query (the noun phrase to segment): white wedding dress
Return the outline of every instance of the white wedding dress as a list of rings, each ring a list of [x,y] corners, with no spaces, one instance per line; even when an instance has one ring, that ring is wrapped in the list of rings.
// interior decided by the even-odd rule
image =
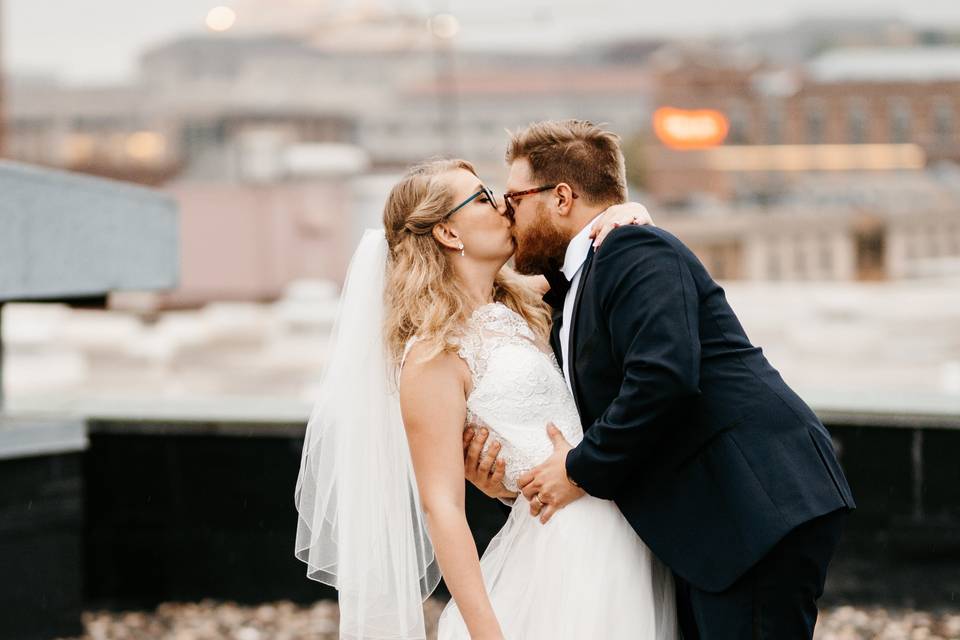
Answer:
[[[507,640],[619,639],[630,640],[673,640],[677,637],[673,582],[670,572],[651,553],[612,502],[586,495],[557,512],[546,525],[530,515],[528,503],[521,493],[514,504],[508,520],[481,557],[482,574],[495,612]],[[492,303],[476,309],[459,343],[459,352],[471,371],[473,388],[467,401],[468,421],[486,426],[492,434],[487,443],[502,442],[500,457],[506,464],[504,485],[514,491],[520,476],[548,458],[554,449],[546,433],[546,424],[553,421],[572,445],[584,438],[577,410],[552,351],[538,342],[524,319],[501,303]],[[469,639],[469,635],[456,603],[451,599],[439,620],[438,640]]]

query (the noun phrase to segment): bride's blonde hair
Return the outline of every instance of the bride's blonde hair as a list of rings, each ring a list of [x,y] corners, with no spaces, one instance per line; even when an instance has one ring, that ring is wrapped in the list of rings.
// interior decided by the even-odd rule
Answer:
[[[389,352],[395,363],[400,363],[408,339],[415,336],[427,345],[423,360],[428,360],[445,351],[454,349],[454,339],[472,313],[471,301],[450,263],[451,256],[433,236],[432,230],[454,206],[454,195],[441,175],[461,168],[477,175],[473,165],[464,160],[453,159],[427,162],[414,167],[392,189],[385,205],[383,219],[389,251],[385,284],[386,322],[385,334]],[[539,337],[548,335],[550,315],[540,297],[510,267],[504,266],[496,276],[494,287],[494,300],[502,303],[523,317]]]

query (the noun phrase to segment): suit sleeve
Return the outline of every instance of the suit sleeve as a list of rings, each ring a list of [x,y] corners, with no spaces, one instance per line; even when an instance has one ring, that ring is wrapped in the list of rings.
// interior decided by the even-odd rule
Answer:
[[[566,464],[568,476],[592,496],[609,499],[614,497],[624,479],[650,456],[656,454],[656,446],[667,425],[661,418],[666,412],[699,393],[700,348],[698,322],[698,295],[692,275],[676,249],[657,230],[639,226],[625,226],[610,234],[594,258],[593,284],[597,291],[601,316],[605,318],[615,359],[623,363],[623,380],[618,394],[606,410],[585,432],[583,441],[568,453]]]

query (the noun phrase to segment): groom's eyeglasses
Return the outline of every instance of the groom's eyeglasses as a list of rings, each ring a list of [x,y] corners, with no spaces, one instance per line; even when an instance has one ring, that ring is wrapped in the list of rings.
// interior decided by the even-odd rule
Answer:
[[[548,185],[521,191],[505,193],[503,196],[506,206],[507,213],[512,219],[515,207],[519,205],[519,201],[515,200],[511,203],[511,199],[516,199],[525,196],[540,193],[555,188],[559,185],[557,184]],[[577,193],[571,193],[574,199],[578,198]]]
[[[465,206],[474,200],[481,197],[486,198],[487,201],[494,209],[499,211],[499,207],[496,198],[492,191],[481,185],[480,189],[443,216],[444,220],[448,218]]]

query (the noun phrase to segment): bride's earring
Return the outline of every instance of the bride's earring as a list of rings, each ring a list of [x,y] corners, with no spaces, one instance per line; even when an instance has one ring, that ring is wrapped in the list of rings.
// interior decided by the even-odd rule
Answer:
[[[464,244],[461,242],[459,246],[460,251],[460,255],[465,258]]]

